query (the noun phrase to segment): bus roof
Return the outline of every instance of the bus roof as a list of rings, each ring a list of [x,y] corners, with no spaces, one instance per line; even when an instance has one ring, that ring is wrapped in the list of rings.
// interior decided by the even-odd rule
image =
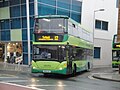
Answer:
[[[45,16],[41,16],[35,17],[40,19],[45,18],[64,18],[69,20],[73,23],[79,26],[86,31],[90,33],[93,32],[89,30],[83,26],[79,23],[65,15],[43,15]]]
[[[64,15],[47,15],[43,16],[39,16],[35,18],[64,18],[69,19],[69,17]]]

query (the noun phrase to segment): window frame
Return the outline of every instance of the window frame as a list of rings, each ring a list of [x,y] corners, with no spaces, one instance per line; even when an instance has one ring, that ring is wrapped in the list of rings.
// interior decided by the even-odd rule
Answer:
[[[94,59],[100,59],[101,58],[101,47],[94,47]],[[95,54],[97,50],[98,51],[98,50],[95,49],[99,49],[99,52],[97,52],[97,54]],[[98,55],[99,54],[99,55]],[[96,56],[97,55],[97,56]]]
[[[98,19],[95,19],[95,27],[94,28],[99,30],[108,31],[108,25],[109,25],[109,22],[108,21],[98,20]],[[100,23],[98,27],[97,22],[99,21]],[[104,29],[106,27],[106,29]],[[106,26],[104,27],[104,26]],[[106,25],[105,25],[106,24]]]

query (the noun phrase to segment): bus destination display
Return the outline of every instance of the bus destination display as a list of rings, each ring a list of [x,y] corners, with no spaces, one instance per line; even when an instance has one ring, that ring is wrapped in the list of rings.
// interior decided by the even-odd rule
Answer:
[[[35,38],[36,36],[35,41],[39,42],[40,41],[57,41],[55,42],[59,41],[62,41],[63,37],[64,36],[58,35],[36,35]]]
[[[115,43],[113,47],[116,48],[120,48],[120,43],[117,43],[116,45]]]

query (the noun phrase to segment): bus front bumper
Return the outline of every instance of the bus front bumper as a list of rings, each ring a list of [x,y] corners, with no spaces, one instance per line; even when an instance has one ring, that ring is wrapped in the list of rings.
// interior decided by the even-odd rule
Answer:
[[[41,70],[36,68],[32,68],[31,71],[33,73],[43,73],[56,74],[62,74],[66,75],[67,73],[67,69],[66,68],[59,70]]]

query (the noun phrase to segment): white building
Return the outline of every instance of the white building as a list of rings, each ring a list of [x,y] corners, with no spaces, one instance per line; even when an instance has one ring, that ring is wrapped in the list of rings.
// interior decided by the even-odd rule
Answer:
[[[117,1],[118,0],[83,0],[82,9],[82,19],[81,24],[92,31],[94,31],[94,47],[95,52],[94,56],[93,65],[95,67],[107,66],[109,65],[110,67],[112,60],[112,41],[113,35],[117,33],[117,29],[118,15]],[[100,11],[100,9],[104,9],[104,11]]]

